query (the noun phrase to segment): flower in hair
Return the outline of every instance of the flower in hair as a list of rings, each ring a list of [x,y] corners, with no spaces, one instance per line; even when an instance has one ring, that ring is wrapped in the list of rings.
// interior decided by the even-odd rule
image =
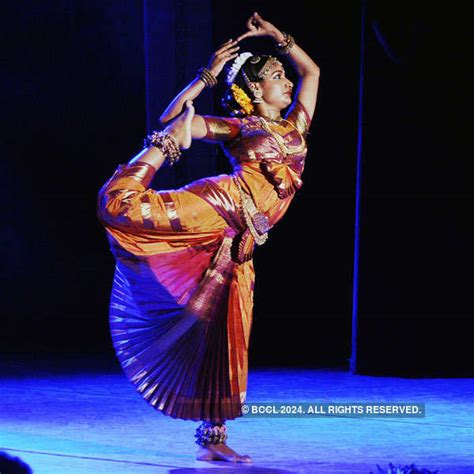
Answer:
[[[235,100],[242,108],[245,113],[249,115],[253,112],[254,108],[252,102],[250,98],[243,89],[236,84],[232,84],[231,87],[232,93]]]
[[[234,61],[227,74],[227,76],[226,81],[228,85],[232,84],[239,71],[243,65],[247,60],[249,58],[253,56],[252,53],[248,52],[244,52],[237,56]]]

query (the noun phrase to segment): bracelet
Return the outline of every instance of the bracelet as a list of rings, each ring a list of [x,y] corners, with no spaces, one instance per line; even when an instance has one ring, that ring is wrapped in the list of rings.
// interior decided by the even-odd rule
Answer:
[[[178,162],[181,156],[181,151],[175,137],[163,131],[154,131],[144,139],[144,143],[145,147],[153,146],[158,148],[166,157],[165,161],[169,166],[173,166],[174,164]]]
[[[276,48],[279,53],[285,55],[289,54],[289,53],[295,42],[295,41],[294,37],[289,34],[283,31],[284,39],[282,42],[277,43]]]
[[[207,87],[214,87],[218,83],[217,79],[207,68],[203,67],[198,70],[198,75],[200,79],[204,82]]]

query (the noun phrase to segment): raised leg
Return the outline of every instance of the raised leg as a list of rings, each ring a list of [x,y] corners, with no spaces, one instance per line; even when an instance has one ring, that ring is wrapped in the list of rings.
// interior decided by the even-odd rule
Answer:
[[[192,140],[191,125],[195,110],[192,101],[188,100],[184,111],[172,121],[169,124],[163,131],[164,133],[168,133],[174,137],[178,143],[180,149],[188,149],[191,145]],[[147,163],[153,166],[157,170],[162,166],[166,158],[166,157],[160,149],[154,146],[149,146],[133,158],[128,164],[133,164],[139,162]]]

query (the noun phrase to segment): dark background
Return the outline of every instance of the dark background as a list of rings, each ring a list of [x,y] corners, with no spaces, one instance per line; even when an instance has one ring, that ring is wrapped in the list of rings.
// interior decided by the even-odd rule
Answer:
[[[270,2],[243,1],[236,3],[167,1],[174,22],[184,10],[190,18],[205,7],[211,23],[202,32],[210,38],[212,49],[195,51],[194,61],[204,66],[214,48],[245,30],[245,20],[255,10],[286,32],[290,32],[321,68],[320,93],[311,131],[304,184],[283,221],[272,232],[268,243],[257,250],[255,310],[250,351],[251,365],[347,366],[351,354],[358,131],[361,126],[362,135],[357,335],[354,339],[355,366],[358,372],[472,374],[473,284],[472,178],[468,170],[471,159],[468,43],[472,43],[467,13],[450,3],[450,11],[427,3],[366,2],[363,80],[362,120],[358,121],[361,50],[361,2],[291,2],[285,9]],[[2,3],[1,120],[2,274],[2,358],[82,355],[114,357],[108,330],[108,303],[114,263],[95,211],[97,191],[117,167],[139,152],[147,128],[145,56],[164,54],[168,45],[163,41],[146,52],[143,1],[61,1]],[[214,146],[204,143],[203,165],[194,173],[226,170],[224,159]],[[218,89],[196,104],[198,113],[219,113]],[[263,51],[272,45],[264,40],[248,40],[241,50]],[[174,75],[175,94],[194,77]],[[193,46],[186,29],[180,31],[179,42]],[[190,177],[183,161],[174,178]],[[148,110],[149,120],[163,111]]]

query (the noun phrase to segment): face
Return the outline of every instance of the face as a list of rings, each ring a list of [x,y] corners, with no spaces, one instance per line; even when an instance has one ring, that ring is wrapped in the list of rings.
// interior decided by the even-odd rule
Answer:
[[[262,100],[268,105],[276,108],[280,111],[290,105],[292,101],[292,97],[291,95],[293,87],[293,83],[287,78],[286,78],[284,69],[281,65],[276,64],[258,85],[262,93]]]

